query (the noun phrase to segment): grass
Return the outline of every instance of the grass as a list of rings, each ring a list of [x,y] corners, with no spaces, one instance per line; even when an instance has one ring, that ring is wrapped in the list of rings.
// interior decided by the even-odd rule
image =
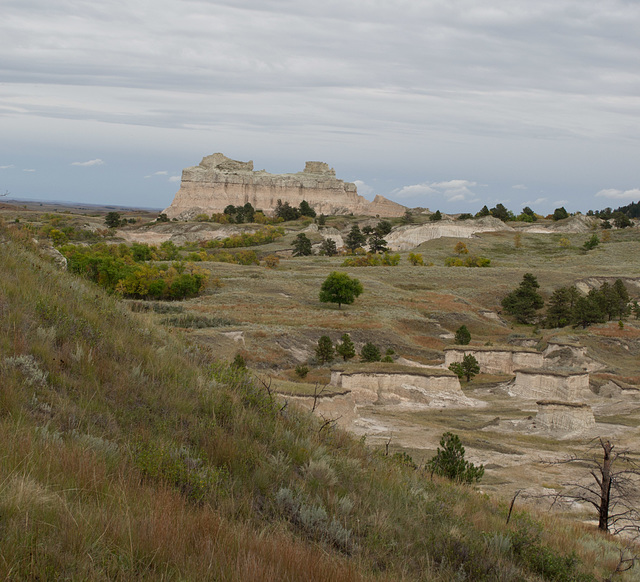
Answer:
[[[52,579],[393,580],[498,580],[577,579],[581,570],[602,578],[614,569],[617,543],[576,524],[518,511],[507,527],[504,502],[414,471],[306,413],[282,407],[252,375],[228,367],[206,343],[189,344],[179,334],[155,324],[164,313],[136,312],[81,279],[56,270],[30,248],[29,235],[1,228],[0,237],[0,437],[5,446],[0,462],[1,577],[8,579]],[[433,352],[418,345],[417,336],[400,334],[395,324],[398,312],[415,321],[453,306],[477,320],[471,281],[444,268],[395,267],[355,274],[366,285],[362,300],[342,312],[313,303],[327,264],[294,259],[277,270],[216,264],[214,273],[225,282],[218,294],[184,303],[206,317],[230,317],[268,336],[254,339],[264,347],[247,352],[248,358],[264,356],[273,341],[305,339],[308,350],[322,333],[316,314],[336,340],[344,329],[359,343],[373,336],[383,349],[392,344],[425,359]],[[449,409],[423,416],[423,425],[443,428],[458,424],[476,443],[502,454],[482,427],[492,419],[467,418]],[[467,304],[409,292],[397,301],[392,291],[399,276],[419,280],[433,275],[447,281],[451,292]],[[445,315],[429,318],[433,335],[448,331]],[[521,438],[529,447],[562,448],[539,437]],[[505,337],[511,330],[488,321],[487,333]],[[580,566],[569,560],[572,552],[583,562]],[[263,370],[275,363],[265,358]],[[411,309],[399,304],[412,299]]]

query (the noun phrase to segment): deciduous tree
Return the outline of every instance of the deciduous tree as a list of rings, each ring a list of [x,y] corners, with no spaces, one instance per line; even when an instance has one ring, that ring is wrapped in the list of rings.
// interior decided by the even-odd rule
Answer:
[[[340,309],[342,304],[352,304],[355,300],[363,291],[363,287],[358,279],[349,277],[346,273],[338,272],[333,271],[322,284],[319,297],[320,302],[326,302],[337,303]]]

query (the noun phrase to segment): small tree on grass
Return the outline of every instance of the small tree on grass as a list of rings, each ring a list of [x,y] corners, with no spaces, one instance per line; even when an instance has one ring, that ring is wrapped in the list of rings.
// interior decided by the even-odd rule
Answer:
[[[362,361],[367,362],[377,362],[381,361],[382,357],[379,349],[376,345],[370,342],[364,344],[361,350],[360,356]]]
[[[293,243],[294,251],[294,256],[308,256],[312,254],[312,247],[311,240],[303,233],[299,233]]]
[[[107,213],[105,217],[105,225],[110,228],[116,228],[120,226],[122,221],[121,220],[121,215],[117,212],[113,211]]]
[[[518,288],[508,294],[501,302],[502,306],[508,314],[513,315],[519,323],[530,323],[535,314],[536,310],[541,309],[544,305],[544,300],[537,291],[539,285],[535,276],[526,272]]]
[[[319,363],[323,364],[330,362],[334,359],[334,348],[331,339],[326,335],[320,337],[315,351],[316,357]]]
[[[463,357],[462,362],[454,362],[450,364],[449,369],[457,375],[461,380],[464,376],[468,383],[476,375],[480,372],[479,364],[476,358],[472,354],[468,354]]]
[[[336,244],[335,240],[331,238],[326,238],[321,244],[320,248],[321,252],[327,256],[333,256],[338,253]]]
[[[414,266],[424,266],[424,262],[422,254],[418,253],[410,253],[408,257],[408,261]]]
[[[351,339],[349,334],[345,333],[341,338],[341,343],[336,344],[336,350],[337,354],[341,356],[345,362],[354,357],[355,357],[356,353],[355,346]]]
[[[326,302],[337,303],[340,309],[342,304],[352,304],[355,300],[363,291],[363,287],[359,280],[354,278],[349,277],[346,273],[338,272],[332,272],[322,284],[319,296],[320,302]]]
[[[435,456],[431,460],[427,462],[426,467],[431,473],[446,477],[453,481],[460,483],[469,484],[479,481],[484,473],[484,465],[476,466],[464,459],[465,450],[458,436],[450,432],[445,432],[440,440],[440,445]]]
[[[460,345],[468,345],[471,339],[471,335],[468,329],[464,324],[456,330],[455,335],[455,344]]]
[[[599,236],[598,238],[597,234],[593,234],[583,245],[583,250],[588,251],[594,249],[595,247],[599,245],[600,241]]]

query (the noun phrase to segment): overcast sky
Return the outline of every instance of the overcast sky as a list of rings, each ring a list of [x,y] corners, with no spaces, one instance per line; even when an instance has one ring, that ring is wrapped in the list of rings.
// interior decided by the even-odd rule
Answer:
[[[370,199],[377,193],[411,207],[470,212],[501,202],[517,213],[525,204],[544,214],[563,204],[570,211],[617,207],[640,198],[640,2],[615,0],[271,0],[3,0],[0,27],[0,194],[8,190],[12,198],[122,204],[164,208],[175,196],[183,167],[197,165],[203,156],[218,152],[274,173],[301,171],[306,160],[325,161],[335,168],[339,178],[357,183],[359,192]]]

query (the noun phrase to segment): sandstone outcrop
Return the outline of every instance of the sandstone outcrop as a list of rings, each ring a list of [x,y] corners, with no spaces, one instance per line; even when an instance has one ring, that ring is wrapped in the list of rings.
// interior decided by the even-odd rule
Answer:
[[[549,400],[537,401],[538,411],[536,417],[536,423],[541,425],[550,431],[566,433],[569,432],[579,432],[590,429],[595,427],[595,420],[592,408],[588,404],[580,403]]]
[[[331,385],[350,392],[356,405],[416,403],[433,406],[451,406],[454,402],[461,406],[475,406],[476,402],[466,397],[461,389],[458,377],[450,371],[439,368],[413,367],[397,365],[382,365],[369,364],[360,366],[356,365],[341,366],[332,368]]]
[[[322,162],[307,162],[302,172],[287,174],[270,174],[264,170],[253,171],[253,161],[245,162],[233,160],[219,153],[202,158],[200,165],[186,168],[182,172],[181,187],[170,206],[163,211],[170,218],[191,218],[198,214],[222,213],[228,205],[240,206],[249,203],[268,214],[272,214],[279,199],[296,207],[305,199],[318,214],[354,214],[391,217],[404,215],[405,207],[379,196],[370,202],[358,194],[356,185],[336,178],[335,170]]]
[[[582,401],[591,394],[589,387],[589,373],[582,370],[552,370],[544,368],[528,369],[516,370],[516,380],[509,390],[512,395],[528,399],[535,399],[556,400],[566,402]]]
[[[417,226],[404,226],[396,229],[385,237],[389,249],[393,251],[402,251],[411,250],[422,243],[434,239],[444,237],[469,238],[478,233],[501,231],[513,231],[513,229],[495,217],[488,216],[478,219],[461,221],[441,220]]]
[[[462,362],[464,356],[470,354],[474,356],[478,362],[481,373],[508,374],[513,374],[517,368],[539,368],[543,366],[544,362],[543,354],[537,350],[516,346],[447,346],[445,350],[445,368],[449,367],[451,363]]]

